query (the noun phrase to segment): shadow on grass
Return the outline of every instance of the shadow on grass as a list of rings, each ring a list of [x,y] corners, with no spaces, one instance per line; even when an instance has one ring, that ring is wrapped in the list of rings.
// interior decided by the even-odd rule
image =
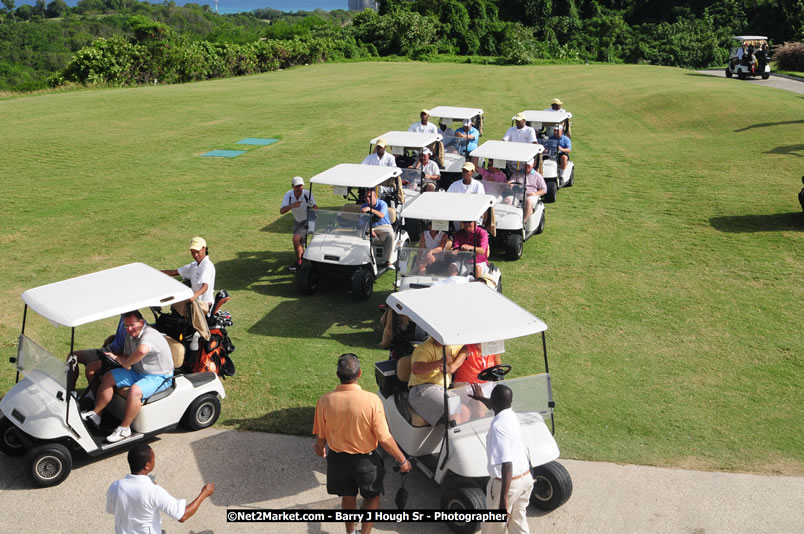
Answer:
[[[804,119],[799,120],[781,121],[775,122],[759,123],[748,126],[734,130],[734,132],[741,132],[756,128],[762,128],[776,126],[796,124],[800,124],[804,123]]]
[[[229,290],[238,290],[249,289],[255,283],[268,276],[283,276],[282,280],[278,285],[270,284],[271,291],[260,291],[261,293],[282,296],[292,296],[292,282],[295,278],[294,274],[287,271],[287,267],[293,260],[294,255],[289,245],[288,250],[280,252],[268,251],[239,251],[234,259],[215,262],[216,270],[218,277],[216,281],[216,287]]]
[[[716,217],[710,218],[710,223],[712,227],[722,232],[737,233],[752,233],[756,232],[796,230],[800,231],[804,230],[804,214],[800,212],[795,212],[791,213],[787,213],[767,215],[755,215],[733,216]]]
[[[790,145],[780,146],[772,149],[765,152],[767,154],[774,154],[791,155],[799,157],[804,157],[804,144],[796,144]]]

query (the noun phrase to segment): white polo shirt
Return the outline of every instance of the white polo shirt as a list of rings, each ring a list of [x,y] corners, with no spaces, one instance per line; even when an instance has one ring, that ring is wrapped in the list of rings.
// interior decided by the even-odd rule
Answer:
[[[186,279],[190,279],[191,287],[194,292],[198,290],[204,283],[208,284],[208,288],[199,298],[201,302],[207,302],[211,306],[214,302],[214,287],[216,271],[214,266],[208,256],[205,256],[200,264],[194,261],[177,269],[179,275]]]
[[[521,130],[514,126],[508,129],[503,139],[504,141],[528,143],[533,143],[537,141],[536,131],[532,127],[525,125]]]
[[[408,130],[410,132],[439,134],[438,128],[436,125],[428,121],[427,125],[422,125],[421,121],[417,121],[410,126]]]
[[[396,161],[395,157],[391,154],[389,152],[385,151],[381,159],[376,152],[366,156],[362,162],[363,165],[385,166],[390,167],[396,167]]]
[[[157,485],[146,475],[137,475],[129,474],[124,478],[111,484],[107,492],[106,512],[115,516],[115,534],[125,534],[162,533],[160,511],[176,520],[180,520],[186,509],[186,500],[173,498],[165,489]]]
[[[295,221],[300,223],[306,221],[308,217],[308,208],[310,204],[316,205],[315,199],[310,191],[303,189],[301,196],[297,199],[293,190],[288,191],[283,198],[280,208],[284,208],[301,200],[300,206],[291,209]]]
[[[493,478],[502,478],[501,464],[512,462],[512,477],[516,477],[529,469],[529,464],[521,432],[519,421],[514,411],[509,408],[497,413],[492,420],[486,439],[486,444],[489,476]]]
[[[472,179],[469,185],[464,183],[462,179],[454,182],[448,187],[448,192],[468,193],[475,194],[485,194],[485,190],[483,185],[480,181]]]

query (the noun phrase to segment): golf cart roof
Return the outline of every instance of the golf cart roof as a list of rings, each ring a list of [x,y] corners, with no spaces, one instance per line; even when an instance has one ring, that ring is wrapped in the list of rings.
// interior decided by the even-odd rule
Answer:
[[[59,325],[73,327],[149,306],[163,306],[192,298],[194,292],[181,282],[143,263],[129,264],[30,289],[21,294],[23,301],[38,314]]]
[[[490,140],[485,142],[470,153],[471,157],[502,160],[517,162],[526,162],[533,158],[544,151],[544,147],[539,144],[511,142],[496,140]]]
[[[427,133],[422,133],[403,131],[390,131],[371,140],[370,142],[373,146],[381,138],[385,141],[388,146],[407,148],[422,148],[442,140],[441,134]]]
[[[310,183],[338,186],[356,187],[373,188],[392,178],[401,174],[401,170],[396,167],[375,166],[350,163],[342,163],[314,176],[310,179]]]
[[[567,119],[572,118],[572,114],[569,112],[564,110],[554,111],[549,111],[525,110],[520,113],[525,116],[526,122],[535,122],[553,124],[565,121]],[[514,115],[512,121],[516,120]]]
[[[765,36],[746,35],[748,36],[733,36],[732,38],[740,42],[754,40],[765,40],[769,39]]]
[[[438,106],[430,110],[430,115],[434,117],[456,120],[461,120],[472,119],[479,115],[483,115],[483,110],[478,108],[471,108],[447,106]]]
[[[485,195],[449,192],[424,192],[404,206],[401,215],[406,218],[432,220],[457,221],[475,221],[496,202],[495,196]]]
[[[548,327],[545,323],[496,291],[480,283],[442,286],[392,293],[385,301],[396,313],[407,316],[441,344],[449,345],[490,342],[520,337],[545,331]]]

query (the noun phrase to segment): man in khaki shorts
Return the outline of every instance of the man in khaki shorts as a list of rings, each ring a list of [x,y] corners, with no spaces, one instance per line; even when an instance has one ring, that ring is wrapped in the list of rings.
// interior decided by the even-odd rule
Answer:
[[[317,207],[312,193],[304,188],[304,182],[303,178],[299,176],[294,176],[291,181],[292,189],[285,194],[280,209],[280,214],[284,214],[291,210],[294,218],[293,235],[292,239],[295,255],[295,262],[288,267],[289,271],[293,272],[297,271],[302,262],[304,250],[304,243],[307,235],[308,221],[308,208],[316,209]]]

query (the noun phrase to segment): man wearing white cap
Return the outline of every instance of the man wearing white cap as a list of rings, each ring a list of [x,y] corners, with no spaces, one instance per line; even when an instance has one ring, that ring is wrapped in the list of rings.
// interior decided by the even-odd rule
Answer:
[[[560,99],[556,98],[554,98],[551,102],[551,107],[544,110],[545,111],[564,111],[562,107],[563,103]]]
[[[304,249],[304,242],[306,238],[308,227],[308,209],[316,209],[317,207],[315,200],[312,193],[304,188],[304,182],[303,178],[299,176],[292,177],[292,189],[285,194],[280,209],[280,214],[284,214],[291,210],[294,218],[293,235],[292,239],[295,255],[295,262],[288,267],[288,271],[295,272],[301,266]]]
[[[535,130],[531,127],[526,125],[525,117],[522,113],[515,115],[515,126],[510,127],[507,131],[503,139],[504,141],[528,143],[537,143],[537,138]]]
[[[546,194],[547,190],[546,182],[541,174],[534,169],[534,158],[526,163],[524,171],[517,171],[512,174],[508,183],[514,184],[525,185],[526,192],[525,195],[525,212],[523,218],[523,222],[527,221],[530,216],[534,211],[536,203],[540,197]],[[519,193],[516,196],[521,198]]]
[[[394,156],[386,151],[387,144],[383,138],[379,138],[376,143],[374,152],[366,157],[362,162],[363,165],[385,166],[390,167],[396,167],[396,160]]]
[[[174,304],[173,308],[184,317],[191,316],[193,326],[200,336],[207,340],[211,338],[206,317],[209,312],[214,301],[214,287],[216,272],[214,265],[209,258],[207,244],[203,237],[193,237],[190,244],[190,253],[194,261],[176,269],[161,271],[170,276],[179,276],[191,282],[191,288],[195,294],[188,300]]]
[[[422,149],[419,155],[419,159],[415,164],[410,166],[409,168],[421,170],[422,174],[423,184],[422,190],[426,191],[435,191],[440,177],[440,170],[435,162],[430,159],[432,153],[430,149],[426,147]]]
[[[452,192],[478,194],[485,194],[485,190],[483,186],[482,182],[473,179],[473,175],[476,167],[470,162],[466,162],[462,167],[462,179],[452,183],[448,189],[448,192]]]
[[[438,134],[438,127],[434,124],[429,122],[430,111],[426,109],[422,109],[420,113],[420,120],[414,123],[410,126],[408,130],[410,132],[423,133],[427,133]]]
[[[463,126],[455,131],[455,137],[463,139],[461,153],[467,155],[475,149],[476,149],[478,145],[479,132],[472,124],[468,119],[463,121]]]

